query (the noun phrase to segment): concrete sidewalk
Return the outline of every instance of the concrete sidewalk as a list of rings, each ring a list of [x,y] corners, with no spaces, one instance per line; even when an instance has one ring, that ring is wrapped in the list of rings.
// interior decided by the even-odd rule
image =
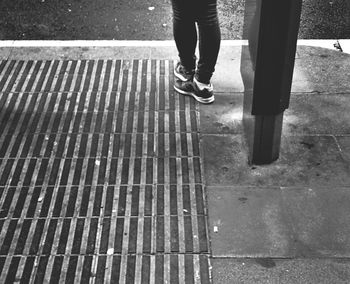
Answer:
[[[126,76],[112,92],[122,93],[123,88],[134,90],[136,94],[155,92],[154,104],[137,95],[122,98],[127,109],[113,108],[115,122],[111,122],[125,140],[134,141],[136,146],[121,157],[131,163],[113,167],[113,156],[109,161],[108,151],[103,156],[105,144],[97,143],[94,159],[95,169],[103,168],[103,157],[107,158],[105,179],[96,169],[88,187],[93,194],[87,199],[81,195],[81,207],[91,214],[63,218],[57,210],[57,201],[46,209],[51,214],[30,218],[17,208],[31,206],[8,200],[22,197],[21,192],[29,192],[22,203],[37,193],[37,203],[49,193],[68,202],[73,194],[72,186],[86,186],[82,178],[74,184],[75,176],[64,165],[69,159],[76,169],[80,157],[85,164],[87,173],[94,144],[89,142],[84,154],[79,154],[80,144],[74,150],[71,160],[66,154],[47,159],[53,169],[56,161],[61,165],[56,178],[50,176],[46,193],[42,197],[36,190],[36,175],[29,181],[25,173],[16,177],[17,167],[7,171],[9,161],[15,165],[23,163],[30,169],[30,163],[45,158],[45,150],[39,150],[39,156],[35,156],[35,144],[31,156],[1,151],[0,184],[1,226],[13,231],[12,235],[3,230],[0,236],[1,280],[6,281],[57,279],[87,280],[95,282],[119,279],[120,283],[140,282],[173,283],[207,283],[210,279],[216,283],[349,283],[350,279],[350,135],[350,55],[317,46],[298,46],[290,107],[285,113],[280,159],[270,166],[248,166],[242,126],[243,85],[240,76],[240,45],[223,43],[213,81],[217,99],[213,105],[200,105],[173,92],[171,68],[176,56],[174,45],[95,47],[4,47],[0,49],[1,59],[16,62],[32,60],[56,60],[60,66],[74,60],[104,61],[108,67],[108,60],[121,60],[132,64],[120,69]],[[11,103],[16,94],[28,95],[24,88],[41,80],[22,82],[26,72],[28,79],[33,72],[21,70],[16,81],[4,83],[0,100],[2,132],[0,138],[2,144],[14,133],[20,137],[21,132],[11,129],[17,118],[9,113],[11,105],[21,113],[21,102]],[[104,235],[108,220],[120,221],[120,203],[116,214],[108,201],[108,188],[112,184],[116,193],[118,187],[118,198],[124,194],[126,207],[124,229],[136,228],[137,240],[128,236],[118,250],[108,251],[111,246],[110,235]],[[87,251],[77,253],[59,252],[61,241],[56,225],[62,230],[70,222],[78,224],[84,217],[91,222],[86,231],[95,226],[95,247],[88,249],[93,237],[82,238]],[[19,239],[27,222],[46,222],[41,229],[54,227],[55,231],[40,236],[38,244],[48,240],[52,245],[32,254],[18,253],[18,246],[10,241]],[[156,154],[145,146],[137,148],[153,137],[152,126],[133,127],[126,113],[137,112],[139,117],[152,114],[154,109],[155,123],[164,122],[165,128],[158,127],[154,134],[159,143]],[[59,153],[59,138],[67,134],[71,140],[76,136],[58,131],[65,127],[62,121],[60,129],[50,117],[46,128],[51,136],[46,137],[44,132],[23,131],[46,145],[52,144],[53,152]],[[95,139],[93,134],[110,135],[112,131],[81,130],[77,124],[77,139],[83,141],[86,133],[88,141]],[[102,102],[99,94],[106,91],[91,81],[84,90]],[[148,158],[158,162],[160,157],[169,166],[160,181],[159,162],[150,169],[147,165]],[[99,112],[106,130],[109,119],[103,115],[101,103],[91,121],[97,125]],[[57,100],[51,114],[61,113],[67,120],[69,115]],[[106,220],[104,208],[96,215],[98,203],[104,200],[111,214]],[[77,93],[63,88],[44,91],[54,100],[54,93]],[[81,107],[81,113],[89,120],[88,112],[95,113],[94,104]],[[126,177],[122,170],[137,165],[138,161],[141,167]],[[68,79],[59,72],[50,79],[56,83]],[[131,66],[151,66],[153,61],[155,67],[134,72]],[[149,231],[136,224],[150,223],[155,222]],[[151,235],[149,249],[145,251],[147,231]],[[74,261],[79,276],[75,279],[71,265]],[[25,149],[27,135],[22,137],[20,149]],[[17,72],[1,73],[0,81],[6,76],[11,76]],[[118,111],[124,113],[124,123],[117,118]],[[110,185],[112,169],[116,169],[116,177]],[[28,267],[40,267],[28,276]],[[96,206],[88,210],[89,199]],[[119,263],[117,276],[112,270]],[[97,74],[106,75],[97,66]],[[68,96],[66,106],[75,97]],[[115,137],[107,141],[112,144],[117,141]],[[108,240],[99,244],[98,237]],[[56,191],[55,184],[65,189]],[[111,66],[116,66],[118,61],[111,61]],[[99,85],[108,86],[102,79]],[[11,147],[15,148],[16,142],[10,142]],[[151,209],[146,215],[147,203]],[[142,237],[144,247],[139,248]],[[147,180],[152,171],[152,181]],[[117,223],[110,230],[119,228]],[[119,178],[128,180],[118,183]],[[118,231],[112,236],[117,239]],[[147,75],[148,69],[154,75]],[[75,240],[71,244],[73,252]],[[62,185],[65,174],[66,182]]]
[[[350,213],[349,209],[350,195],[350,115],[350,55],[319,47],[298,46],[290,107],[285,113],[280,159],[270,166],[248,166],[241,121],[242,105],[242,94],[228,91],[218,95],[216,103],[212,106],[200,106],[204,173],[208,199],[209,222],[214,283],[348,283],[350,279],[350,225]],[[230,74],[226,74],[225,81],[230,79]]]

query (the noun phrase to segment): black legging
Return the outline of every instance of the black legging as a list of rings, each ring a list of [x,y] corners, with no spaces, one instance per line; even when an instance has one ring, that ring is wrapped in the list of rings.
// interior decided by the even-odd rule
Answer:
[[[173,30],[175,42],[178,50],[181,63],[187,70],[195,69],[195,63],[196,61],[195,52],[197,41],[197,32],[195,23],[197,22],[198,26],[199,48],[199,60],[195,76],[198,81],[204,83],[209,83],[215,68],[219,50],[221,37],[217,13],[217,0],[172,0],[173,14]]]

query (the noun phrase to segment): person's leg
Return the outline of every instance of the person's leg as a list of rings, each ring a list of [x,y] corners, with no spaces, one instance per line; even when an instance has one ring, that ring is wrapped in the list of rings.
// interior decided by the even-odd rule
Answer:
[[[213,86],[210,82],[216,63],[220,45],[220,32],[217,14],[216,1],[217,0],[171,0],[174,2],[182,3],[186,1],[190,7],[187,11],[193,16],[195,21],[198,23],[199,35],[199,40],[200,44],[199,49],[200,57],[195,75],[193,80],[175,80],[174,88],[178,93],[191,96],[199,102],[207,104],[214,102]],[[192,41],[195,37],[186,35],[183,39],[185,45],[189,38],[193,45],[193,52],[194,55],[196,43]],[[188,24],[182,28],[187,29],[191,26],[191,30],[196,34],[196,26]],[[183,10],[185,14],[187,12]],[[174,24],[176,25],[176,19]]]
[[[213,73],[214,72],[220,47],[221,36],[218,18],[217,13],[217,0],[200,0],[199,2],[198,19],[197,18],[199,33],[199,52],[200,56],[196,72],[195,77],[198,81],[202,83],[209,84]]]
[[[183,66],[189,71],[194,70],[196,62],[195,51],[197,43],[197,32],[195,24],[195,16],[192,11],[193,11],[193,4],[191,4],[191,0],[172,0],[173,16],[173,30],[174,38],[179,55],[180,61]]]

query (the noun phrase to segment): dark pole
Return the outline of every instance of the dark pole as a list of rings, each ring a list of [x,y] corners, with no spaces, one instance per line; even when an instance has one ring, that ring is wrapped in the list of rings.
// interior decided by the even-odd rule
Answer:
[[[302,0],[246,0],[243,37],[248,40],[248,45],[242,46],[241,73],[245,89],[244,94],[244,109],[243,122],[246,139],[249,149],[249,162],[255,164],[268,164],[278,159],[282,132],[283,112],[288,108],[289,103],[299,25],[301,12]]]

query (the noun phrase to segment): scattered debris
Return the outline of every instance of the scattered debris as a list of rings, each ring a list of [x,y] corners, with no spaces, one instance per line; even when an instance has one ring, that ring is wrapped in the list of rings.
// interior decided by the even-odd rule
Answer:
[[[200,271],[198,270],[195,271],[195,277],[194,275],[195,281],[196,283],[200,281],[201,277],[200,276]]]
[[[337,39],[336,43],[333,44],[334,48],[340,51],[341,52],[343,52],[343,50],[338,40]]]
[[[244,204],[247,202],[248,198],[244,197],[241,197],[237,199]]]
[[[300,141],[302,142],[298,142],[302,145],[303,145],[309,149],[313,148],[315,145],[313,143],[309,143],[304,141]]]
[[[39,263],[39,258],[37,258],[36,260],[35,258],[34,267],[37,267]]]
[[[269,258],[256,258],[255,261],[260,265],[265,268],[272,268],[276,266],[276,262],[273,259]]]

